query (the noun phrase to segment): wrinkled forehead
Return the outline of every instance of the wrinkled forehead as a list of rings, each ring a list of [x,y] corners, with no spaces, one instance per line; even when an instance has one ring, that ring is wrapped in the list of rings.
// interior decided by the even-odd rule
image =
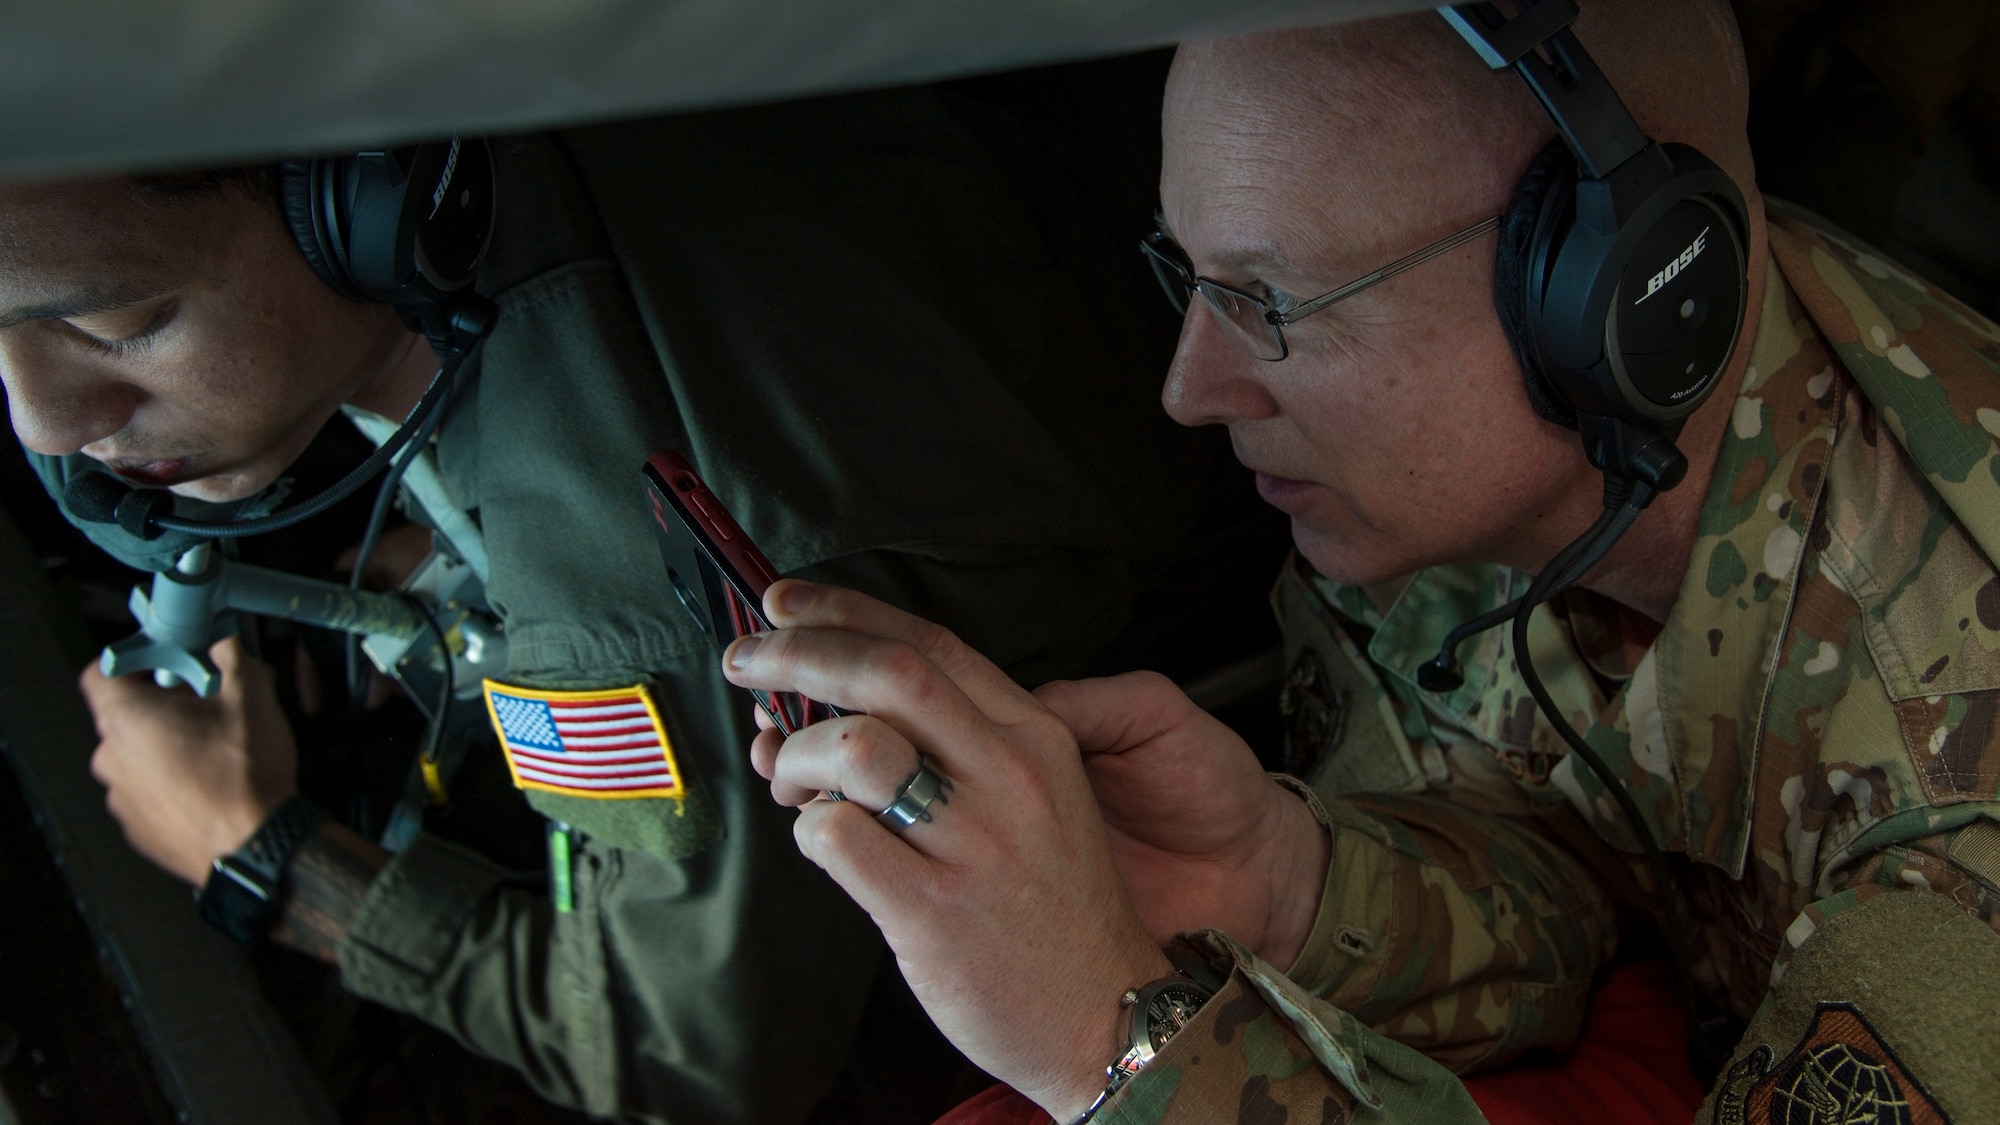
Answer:
[[[200,202],[164,204],[144,199],[125,178],[99,180],[0,185],[0,305],[11,305],[45,290],[80,286],[140,289],[165,283],[173,276],[188,271],[198,259],[209,216]]]
[[[1497,211],[1548,126],[1519,83],[1489,72],[1438,18],[1425,14],[1337,27],[1280,32],[1184,45],[1176,58],[1163,109],[1164,162],[1161,198],[1168,223],[1191,248],[1249,241],[1284,242],[1293,256],[1337,246],[1379,251],[1434,237]]]

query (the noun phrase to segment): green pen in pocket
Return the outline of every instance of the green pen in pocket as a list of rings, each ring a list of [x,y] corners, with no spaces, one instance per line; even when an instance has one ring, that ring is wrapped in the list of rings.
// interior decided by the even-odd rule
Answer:
[[[554,820],[548,822],[548,850],[550,869],[550,890],[556,911],[561,914],[571,913],[574,908],[572,869],[572,831],[566,823]]]

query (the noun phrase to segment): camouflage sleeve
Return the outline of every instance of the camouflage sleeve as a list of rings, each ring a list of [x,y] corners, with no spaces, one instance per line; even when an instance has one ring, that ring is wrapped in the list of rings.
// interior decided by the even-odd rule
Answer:
[[[1616,923],[1609,897],[1583,865],[1530,825],[1426,796],[1379,796],[1322,803],[1304,784],[1281,778],[1305,799],[1333,835],[1332,856],[1313,933],[1289,973],[1281,973],[1217,930],[1183,936],[1219,974],[1217,997],[1097,1116],[1099,1121],[1151,1125],[1238,1120],[1343,1120],[1365,1107],[1383,1122],[1471,1123],[1484,1120],[1453,1072],[1496,1064],[1534,1047],[1567,1047],[1578,1034],[1594,974],[1615,949]]]
[[[1617,921],[1609,894],[1587,868],[1532,822],[1465,808],[1436,795],[1360,795],[1324,803],[1308,798],[1333,835],[1332,859],[1313,931],[1287,976],[1319,999],[1459,1073],[1496,1065],[1534,1047],[1567,1048],[1580,1029],[1594,975],[1615,952]]]
[[[2000,1103],[2000,1072],[1991,1067],[1993,1044],[2000,1041],[2000,1010],[1991,1001],[2000,991],[2000,822],[1977,816],[1952,831],[1902,839],[1870,851],[1822,884],[1833,893],[1808,905],[1786,930],[1771,971],[1771,986],[1713,1090],[1700,1120],[1722,1123],[1873,1120],[1924,1123],[1989,1120]],[[1901,827],[1893,818],[1881,827],[1893,837]],[[1905,815],[1935,818],[1936,809]]]
[[[1092,1119],[1112,1125],[1210,1125],[1218,1121],[1346,1121],[1369,1109],[1367,1120],[1392,1125],[1483,1125],[1484,1119],[1459,1079],[1422,1053],[1391,1040],[1316,998],[1218,930],[1183,935],[1181,952],[1198,956],[1223,977],[1217,994],[1178,1035]]]

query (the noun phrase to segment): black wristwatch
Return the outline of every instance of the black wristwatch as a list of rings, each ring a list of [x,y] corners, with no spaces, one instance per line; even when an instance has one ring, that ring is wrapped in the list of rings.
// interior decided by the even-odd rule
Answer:
[[[277,911],[277,898],[283,875],[296,849],[317,830],[325,816],[297,794],[278,807],[240,849],[215,859],[206,882],[194,893],[201,918],[241,945],[253,945],[265,937]]]
[[[1121,1006],[1130,1010],[1130,1028],[1127,1051],[1106,1070],[1107,1086],[1070,1125],[1085,1125],[1121,1087],[1146,1066],[1194,1017],[1213,995],[1205,988],[1182,975],[1155,980],[1139,989],[1128,990],[1121,998]]]

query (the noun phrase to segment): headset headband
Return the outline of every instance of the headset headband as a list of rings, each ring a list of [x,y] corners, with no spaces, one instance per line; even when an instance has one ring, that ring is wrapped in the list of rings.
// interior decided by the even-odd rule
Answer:
[[[1494,71],[1514,68],[1544,108],[1569,145],[1585,178],[1602,180],[1651,145],[1634,118],[1569,27],[1580,14],[1575,0],[1545,0],[1525,6],[1520,14],[1509,20],[1491,2],[1440,8],[1439,12]]]
[[[1516,71],[1562,136],[1531,163],[1503,220],[1495,273],[1496,307],[1527,379],[1530,401],[1542,417],[1580,430],[1591,463],[1617,476],[1657,475],[1635,452],[1657,438],[1670,442],[1717,384],[1735,348],[1747,297],[1745,257],[1747,213],[1740,192],[1722,169],[1686,144],[1661,144],[1646,135],[1571,28],[1579,13],[1576,0],[1522,0],[1510,19],[1493,2],[1440,7],[1439,13],[1491,69]]]

